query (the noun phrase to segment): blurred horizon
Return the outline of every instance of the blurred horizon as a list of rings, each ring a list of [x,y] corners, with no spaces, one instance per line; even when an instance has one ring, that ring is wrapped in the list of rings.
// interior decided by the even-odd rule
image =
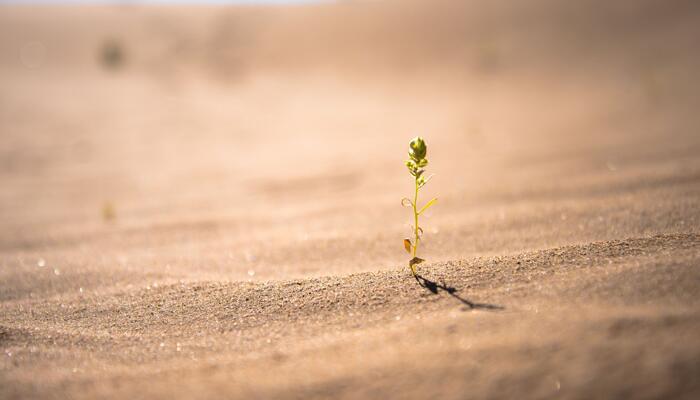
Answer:
[[[153,4],[166,5],[170,4],[175,5],[196,5],[200,4],[205,5],[211,4],[232,5],[282,5],[305,4],[311,4],[332,3],[337,0],[0,0],[0,5],[20,5],[24,4],[39,5],[106,5]]]

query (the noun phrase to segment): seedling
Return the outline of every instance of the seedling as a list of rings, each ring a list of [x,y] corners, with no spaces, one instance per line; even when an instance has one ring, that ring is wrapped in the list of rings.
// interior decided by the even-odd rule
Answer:
[[[434,198],[426,203],[422,208],[418,209],[418,198],[419,190],[426,185],[433,175],[425,176],[425,168],[428,164],[427,156],[427,147],[423,138],[417,136],[409,144],[409,159],[405,162],[410,174],[414,177],[415,185],[415,190],[413,200],[406,198],[402,199],[402,206],[412,207],[414,223],[411,228],[412,228],[413,241],[409,238],[404,239],[403,243],[406,251],[412,255],[412,259],[409,262],[409,267],[413,275],[416,276],[416,265],[425,261],[417,256],[417,252],[421,239],[424,230],[419,226],[419,216],[437,202],[437,198]]]

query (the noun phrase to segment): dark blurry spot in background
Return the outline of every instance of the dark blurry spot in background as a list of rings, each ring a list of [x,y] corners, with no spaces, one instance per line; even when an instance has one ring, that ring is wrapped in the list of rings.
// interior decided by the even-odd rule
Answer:
[[[104,41],[99,52],[99,57],[101,64],[105,69],[112,70],[116,70],[122,68],[125,62],[125,53],[121,44],[116,39],[109,39]]]

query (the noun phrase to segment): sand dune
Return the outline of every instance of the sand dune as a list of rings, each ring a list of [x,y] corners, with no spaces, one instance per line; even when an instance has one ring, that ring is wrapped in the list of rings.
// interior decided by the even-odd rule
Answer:
[[[516,5],[506,2],[346,2],[316,6],[252,7],[60,7],[0,6],[0,359],[0,398],[698,398],[700,365],[700,236],[700,144],[696,74],[700,61],[695,50],[700,24],[695,1],[577,2],[534,1]],[[420,280],[411,277],[401,240],[409,234],[409,214],[399,201],[413,189],[403,164],[408,139],[425,135],[434,178],[421,196],[440,199],[425,217]]]
[[[11,357],[33,363],[32,372],[7,368],[4,378],[13,383],[9,395],[49,397],[59,389],[66,397],[126,397],[156,395],[195,397],[272,397],[282,395],[293,397],[355,397],[385,395],[408,397],[516,396],[523,389],[533,396],[595,397],[612,396],[651,397],[685,395],[694,391],[700,348],[695,338],[699,323],[697,288],[700,237],[694,234],[674,234],[562,247],[510,256],[431,264],[419,286],[404,269],[344,276],[261,283],[184,283],[102,295],[76,295],[50,300],[4,302],[2,337],[5,348],[20,350]],[[48,376],[39,386],[35,383],[37,371]],[[633,362],[635,369],[619,368]]]

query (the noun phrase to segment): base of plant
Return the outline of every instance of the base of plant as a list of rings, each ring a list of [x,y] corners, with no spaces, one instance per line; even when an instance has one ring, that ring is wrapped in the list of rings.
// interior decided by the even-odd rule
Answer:
[[[414,277],[417,275],[416,269],[416,265],[417,265],[423,262],[424,260],[418,257],[413,257],[409,262],[409,267]]]

